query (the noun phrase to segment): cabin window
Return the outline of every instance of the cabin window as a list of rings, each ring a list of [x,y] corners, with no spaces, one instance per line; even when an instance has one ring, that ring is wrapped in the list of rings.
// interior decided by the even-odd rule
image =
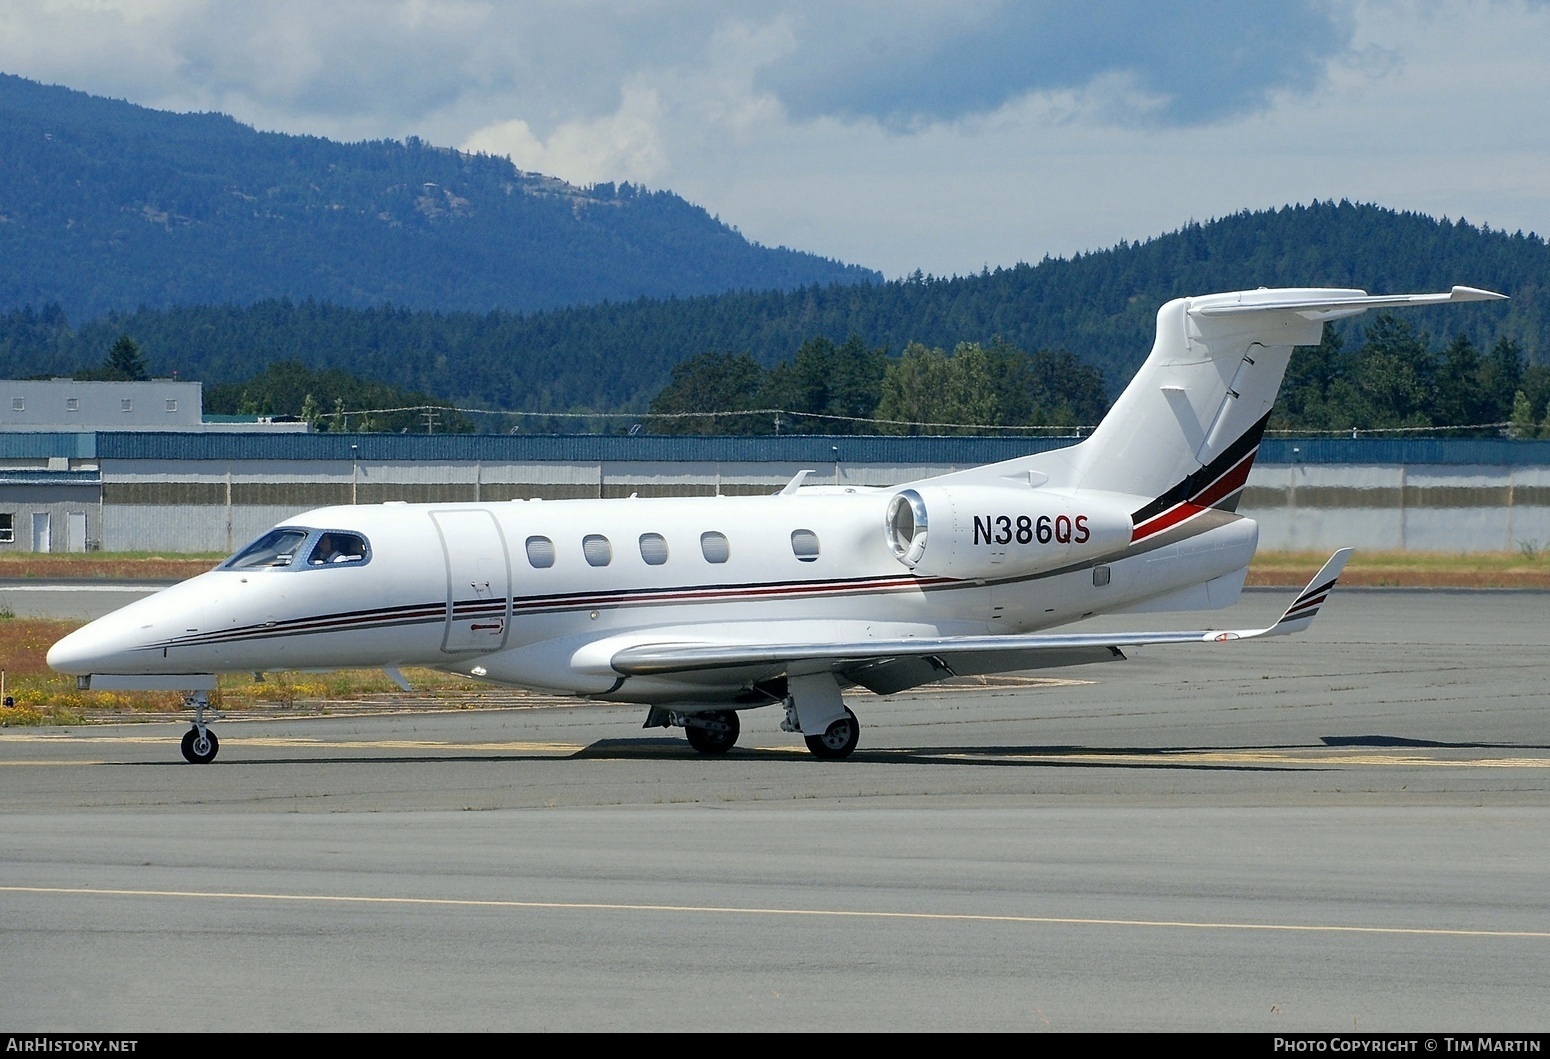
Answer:
[[[121,399],[121,411],[126,412],[133,412],[133,403],[132,399],[124,398],[126,399]]]
[[[25,399],[21,397],[13,397],[12,407],[13,411],[25,411]]]
[[[0,543],[9,543],[14,542],[14,513],[0,513]]]
[[[794,555],[803,562],[815,562],[820,553],[820,545],[817,535],[813,531],[805,529],[799,529],[792,532],[791,537],[791,543]]]
[[[607,537],[599,534],[588,534],[583,539],[583,553],[588,564],[594,567],[604,567],[610,564],[612,556],[611,544]]]
[[[165,410],[169,413],[177,412],[178,407],[178,403],[176,399],[167,399],[165,402]]]
[[[297,552],[310,534],[309,530],[298,528],[281,528],[270,531],[236,554],[223,565],[227,569],[251,569],[289,566]]]
[[[325,531],[320,536],[308,556],[308,565],[315,566],[364,562],[367,557],[367,545],[365,539],[357,534],[334,531]]]
[[[664,537],[657,533],[643,533],[639,539],[639,545],[642,558],[646,564],[655,566],[666,564],[668,557],[668,546]]]
[[[715,564],[725,563],[729,560],[730,548],[727,537],[722,533],[715,531],[709,531],[701,534],[700,540],[703,556],[707,562]]]
[[[531,566],[538,569],[550,568],[555,564],[555,549],[553,543],[549,538],[542,536],[529,536],[525,543],[526,553]]]
[[[72,412],[79,411],[79,402],[78,398],[71,397],[66,399],[66,410]]]

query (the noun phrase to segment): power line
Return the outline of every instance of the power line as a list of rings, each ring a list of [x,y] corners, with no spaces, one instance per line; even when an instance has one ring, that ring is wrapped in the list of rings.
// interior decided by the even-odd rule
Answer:
[[[628,420],[657,420],[714,419],[747,416],[802,418],[828,421],[911,427],[923,429],[957,429],[1023,431],[1068,431],[1073,437],[1092,430],[1092,426],[1046,425],[1015,425],[971,423],[926,422],[793,411],[788,409],[768,408],[721,411],[668,413],[599,412],[548,412],[514,411],[441,405],[418,405],[371,409],[353,409],[326,413],[318,418],[381,415],[409,412],[424,416],[428,408],[472,415],[489,415],[535,419]]]
[[[749,416],[763,416],[778,422],[801,418],[814,420],[912,428],[921,431],[944,430],[970,430],[1012,432],[1065,432],[1046,436],[1083,437],[1095,429],[1094,425],[1022,425],[919,421],[805,412],[776,408],[666,413],[634,412],[534,412],[438,405],[415,405],[384,408],[343,410],[323,414],[318,418],[348,421],[348,417],[409,413],[428,418],[442,412],[541,420],[572,419],[588,421],[628,420],[634,422],[645,420],[668,421],[691,419],[713,420]],[[1442,426],[1362,427],[1327,429],[1278,429],[1265,431],[1266,437],[1331,437],[1439,433],[1507,429],[1511,422],[1499,422]]]

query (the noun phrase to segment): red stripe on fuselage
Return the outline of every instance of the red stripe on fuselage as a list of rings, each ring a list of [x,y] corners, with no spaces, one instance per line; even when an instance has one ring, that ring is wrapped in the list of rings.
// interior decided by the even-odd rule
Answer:
[[[1133,528],[1132,544],[1133,543],[1178,524],[1209,509],[1196,504],[1185,502]]]
[[[1257,452],[1257,447],[1231,468],[1201,489],[1191,498],[1134,527],[1132,538],[1133,543],[1172,527],[1213,507],[1242,488],[1245,484]]]

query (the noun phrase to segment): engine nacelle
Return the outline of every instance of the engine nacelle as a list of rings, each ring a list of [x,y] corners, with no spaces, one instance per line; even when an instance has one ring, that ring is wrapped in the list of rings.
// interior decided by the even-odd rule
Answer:
[[[884,528],[888,545],[899,561],[920,575],[983,579],[1027,575],[1123,551],[1132,538],[1133,522],[1127,506],[1105,497],[1076,497],[1015,485],[959,485],[900,490],[888,504]]]

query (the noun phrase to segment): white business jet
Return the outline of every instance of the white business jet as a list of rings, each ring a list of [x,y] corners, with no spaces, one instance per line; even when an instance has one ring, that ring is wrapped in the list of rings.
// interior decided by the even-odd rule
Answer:
[[[856,749],[861,728],[841,693],[855,684],[883,695],[952,677],[1121,660],[1125,646],[1234,641],[1307,629],[1350,554],[1338,551],[1277,621],[1265,628],[1225,631],[1054,634],[1043,631],[1103,613],[1221,608],[1236,602],[1257,543],[1257,525],[1235,511],[1293,347],[1319,343],[1324,322],[1374,309],[1498,299],[1492,292],[1456,286],[1449,293],[1381,296],[1345,289],[1263,289],[1172,300],[1159,311],[1153,352],[1098,428],[1080,444],[886,489],[806,485],[803,472],[776,495],[755,497],[530,501],[327,507],[296,515],[209,572],[90,623],[52,646],[47,662],[91,689],[167,689],[185,691],[196,717],[181,746],[189,762],[210,762],[219,746],[203,715],[218,673],[380,667],[402,684],[401,666],[429,667],[505,683],[648,707],[646,726],[682,726],[692,747],[706,754],[726,753],[739,737],[739,710],[781,703],[784,731],[799,733],[819,758],[845,758]]]

